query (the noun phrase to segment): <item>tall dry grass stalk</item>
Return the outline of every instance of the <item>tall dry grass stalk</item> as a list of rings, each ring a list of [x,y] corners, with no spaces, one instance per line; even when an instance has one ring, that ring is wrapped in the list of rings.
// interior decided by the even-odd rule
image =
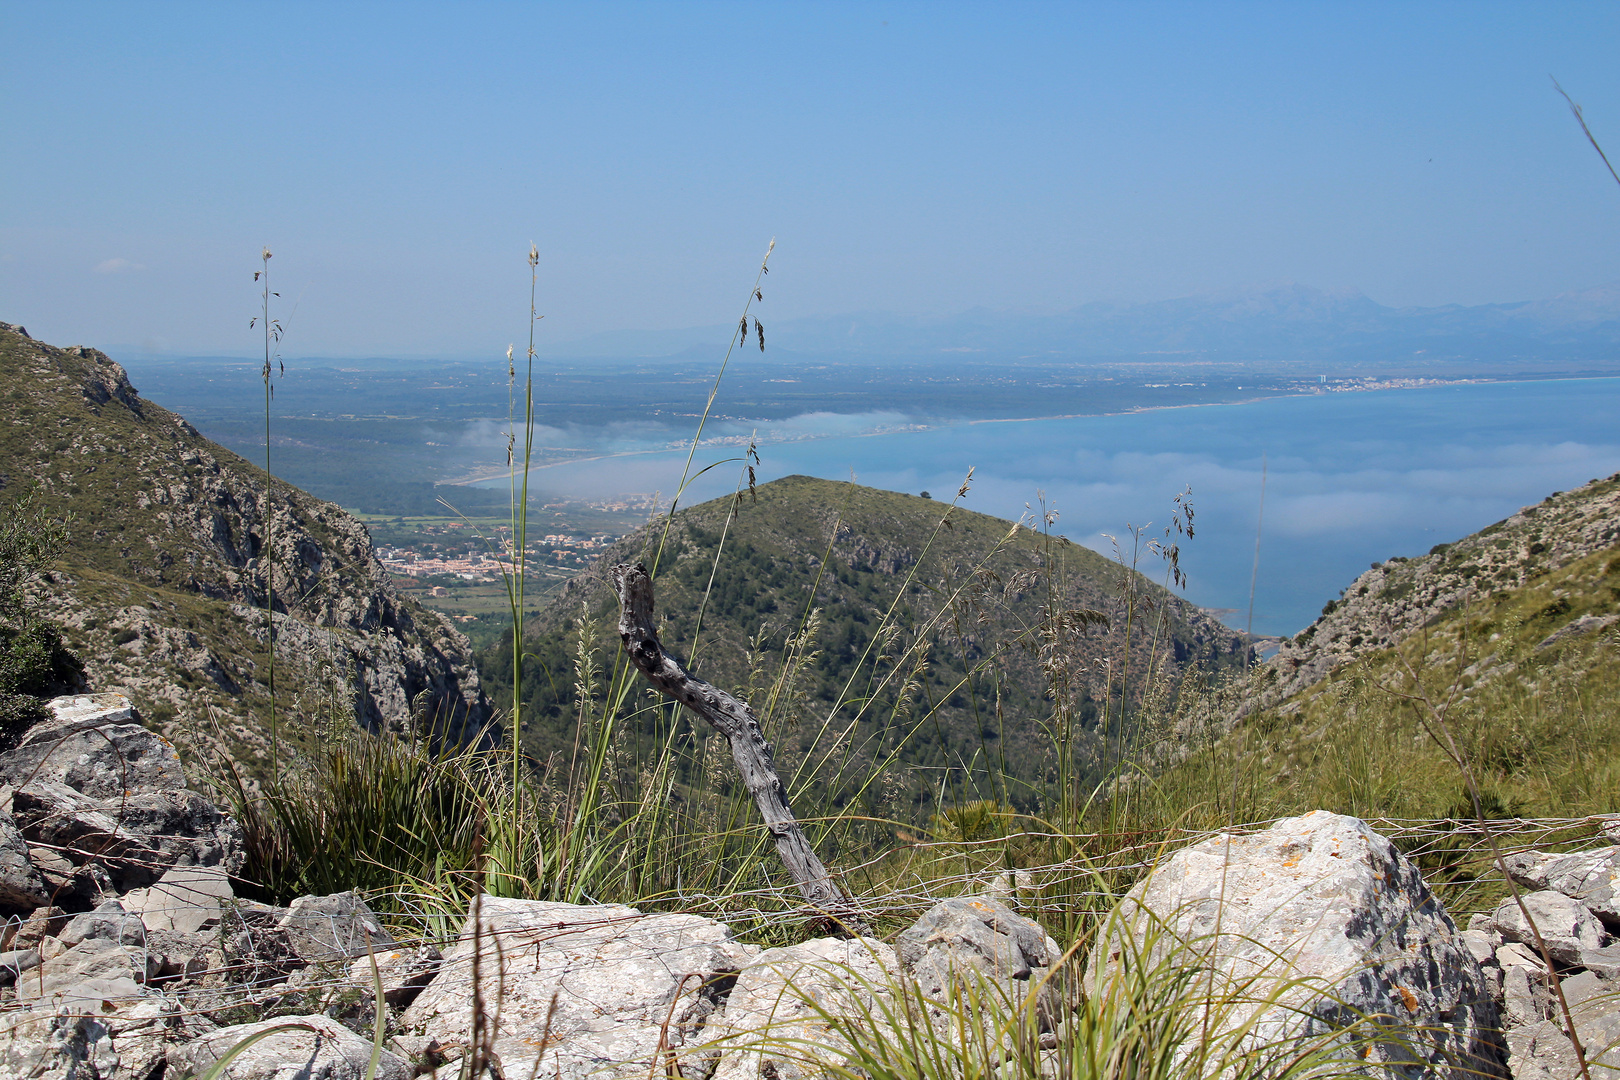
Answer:
[[[281,295],[270,289],[268,266],[273,254],[267,246],[261,250],[261,270],[254,273],[254,280],[261,284],[261,313],[250,321],[250,330],[257,324],[263,331],[263,364],[261,373],[264,390],[264,460],[265,484],[263,517],[265,536],[261,558],[265,573],[265,624],[268,658],[267,662],[272,778],[280,774],[280,756],[276,678],[276,636],[274,622],[274,543],[273,474],[271,468],[271,411],[274,393],[274,365],[279,364],[283,375],[286,368],[274,351],[279,345],[283,332],[281,321],[270,316],[270,299]]]

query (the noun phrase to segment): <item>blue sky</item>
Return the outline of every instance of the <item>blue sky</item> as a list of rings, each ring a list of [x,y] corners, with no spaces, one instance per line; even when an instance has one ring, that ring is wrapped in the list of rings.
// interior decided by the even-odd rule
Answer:
[[[1620,281],[1620,196],[1547,79],[1556,74],[1611,151],[1620,152],[1620,6],[1612,4],[748,4],[440,5],[2,4],[8,56],[0,80],[0,315],[46,340],[178,353],[251,353],[256,252],[267,243],[290,316],[287,355],[492,355],[524,332],[528,243],[539,244],[544,332],[559,341],[600,330],[720,324],[733,317],[768,238],[779,239],[763,314],[777,318],[870,309],[929,315],[977,307],[1054,311],[1096,299],[1145,300],[1294,280],[1399,305],[1512,301]]]

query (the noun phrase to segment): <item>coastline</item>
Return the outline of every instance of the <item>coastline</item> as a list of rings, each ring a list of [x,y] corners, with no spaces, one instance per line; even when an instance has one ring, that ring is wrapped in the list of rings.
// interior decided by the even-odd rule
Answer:
[[[902,430],[882,430],[851,433],[807,434],[797,438],[765,440],[760,445],[839,439],[868,438],[932,431],[953,427],[1071,420],[1136,415],[1154,412],[1247,404],[1284,398],[1315,397],[1336,394],[1428,389],[1450,386],[1527,382],[1596,381],[1620,376],[1576,376],[1533,380],[1481,376],[1452,379],[1402,379],[1372,380],[1355,384],[1289,392],[1266,392],[1240,398],[1218,401],[1200,401],[1158,405],[1146,404],[1123,409],[1020,417],[988,417],[919,422]],[[528,466],[531,474],[561,467],[615,459],[671,453],[690,445],[684,445],[594,453]],[[512,476],[508,468],[488,470],[453,480],[440,481],[440,486],[474,487]],[[699,447],[744,446],[747,441],[740,436],[720,436],[713,440],[700,442]]]

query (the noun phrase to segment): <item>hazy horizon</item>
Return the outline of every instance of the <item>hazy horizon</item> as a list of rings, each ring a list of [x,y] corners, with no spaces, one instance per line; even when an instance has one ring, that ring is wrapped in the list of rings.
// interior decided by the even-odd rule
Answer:
[[[802,329],[828,323],[893,324],[892,336],[903,337],[908,331],[922,329],[936,331],[970,320],[1018,324],[1036,320],[1054,320],[1099,308],[1125,315],[1175,305],[1236,303],[1286,290],[1301,290],[1340,300],[1365,300],[1391,314],[1409,318],[1430,314],[1451,316],[1502,309],[1549,307],[1568,299],[1588,300],[1584,324],[1578,318],[1558,324],[1560,330],[1575,324],[1587,329],[1599,320],[1620,324],[1620,282],[1607,282],[1546,297],[1528,297],[1482,305],[1393,308],[1354,290],[1319,291],[1304,283],[1281,282],[1249,289],[1228,289],[1128,304],[1105,305],[1097,302],[1057,311],[1039,312],[979,307],[932,318],[906,318],[891,312],[872,310],[826,313],[773,324],[771,362],[783,349],[791,353],[805,346]],[[541,335],[536,340],[537,356],[570,361],[600,359],[627,361],[699,359],[703,350],[712,350],[717,360],[734,330],[733,324],[715,322],[688,326],[629,328],[588,333],[553,341]],[[287,359],[315,362],[386,363],[391,361],[469,363],[488,361],[491,354],[452,350],[426,352],[302,354],[284,347],[278,351]],[[103,349],[119,360],[214,360],[252,362],[262,357],[262,339],[233,352],[197,353],[155,351],[148,342],[73,342]],[[1085,356],[1085,340],[1077,339],[1072,346],[1078,355]],[[930,350],[969,353],[977,350],[960,348]],[[1182,327],[1207,311],[1187,315]],[[1323,332],[1332,334],[1334,327],[1324,325]]]

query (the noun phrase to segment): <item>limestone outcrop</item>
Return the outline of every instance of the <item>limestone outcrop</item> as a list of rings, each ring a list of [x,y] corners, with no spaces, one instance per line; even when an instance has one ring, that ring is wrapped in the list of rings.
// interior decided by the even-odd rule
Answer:
[[[1221,1019],[1232,1025],[1248,1024],[1264,1042],[1294,1037],[1303,1044],[1342,1031],[1346,1047],[1390,1075],[1426,1075],[1456,1080],[1505,1075],[1497,1009],[1487,980],[1450,919],[1413,866],[1389,842],[1356,819],[1318,811],[1249,835],[1223,834],[1173,853],[1130,891],[1120,909],[1120,924],[1092,960],[1093,973],[1111,964],[1137,962],[1139,949],[1155,956],[1167,949],[1185,950],[1186,962],[1209,966],[1225,978],[1245,982],[1256,1001]]]
[[[1516,1080],[1575,1080],[1581,1073],[1555,983],[1569,1009],[1591,1078],[1620,1076],[1620,942],[1620,912],[1616,912],[1615,888],[1620,876],[1620,845],[1560,853],[1520,852],[1504,858],[1509,875],[1520,890],[1519,898],[1505,898],[1492,912],[1473,917],[1464,937],[1485,971],[1503,1013],[1509,1065]],[[1554,974],[1548,971],[1543,945],[1553,961]]]
[[[200,436],[184,419],[137,395],[122,367],[94,348],[57,348],[34,340],[19,327],[0,323],[0,376],[13,391],[0,404],[0,487],[9,496],[34,488],[48,513],[73,520],[66,554],[43,584],[39,602],[85,662],[90,687],[123,690],[171,740],[200,731],[249,774],[267,769],[268,638],[266,599],[273,582],[277,696],[284,710],[296,694],[324,702],[324,710],[373,731],[427,722],[462,744],[488,733],[493,713],[480,687],[467,640],[449,621],[401,596],[377,558],[364,524],[342,509],[278,481],[267,485],[264,470]]]

